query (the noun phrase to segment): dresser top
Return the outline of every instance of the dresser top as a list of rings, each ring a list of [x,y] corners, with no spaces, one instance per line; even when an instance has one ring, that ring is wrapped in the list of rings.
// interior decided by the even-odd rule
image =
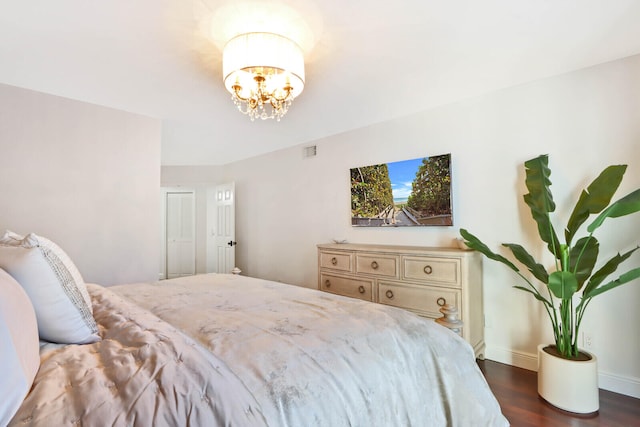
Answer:
[[[360,251],[386,253],[399,253],[412,254],[437,253],[442,254],[444,253],[453,255],[464,256],[474,254],[475,251],[462,249],[451,247],[438,247],[416,246],[393,245],[371,244],[338,243],[317,244],[318,249],[323,249],[339,251]]]

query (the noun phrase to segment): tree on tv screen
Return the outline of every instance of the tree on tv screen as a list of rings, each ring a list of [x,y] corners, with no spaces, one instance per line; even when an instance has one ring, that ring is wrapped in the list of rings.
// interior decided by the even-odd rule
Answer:
[[[423,158],[422,164],[416,173],[416,176],[412,184],[412,191],[407,201],[407,206],[419,212],[424,216],[451,215],[450,196],[451,183],[450,174],[450,157],[447,155]]]
[[[388,168],[386,164],[361,167],[351,169],[351,204],[352,216],[357,217],[375,217],[389,207],[394,205],[390,178]]]

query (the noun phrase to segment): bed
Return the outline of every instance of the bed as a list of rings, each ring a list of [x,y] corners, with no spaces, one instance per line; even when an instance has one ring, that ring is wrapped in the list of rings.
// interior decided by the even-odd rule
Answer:
[[[333,426],[500,426],[509,425],[476,364],[471,347],[450,330],[406,311],[295,286],[236,275],[208,274],[150,283],[140,283],[108,287],[84,283],[96,329],[88,328],[78,344],[40,342],[36,372],[28,388],[7,420],[10,426]],[[10,297],[15,305],[16,295],[6,295],[7,283],[17,276],[23,288],[25,279],[13,269],[14,275],[0,271],[0,302]],[[32,289],[26,293],[38,313]],[[3,261],[0,246],[0,268],[8,268]],[[19,319],[23,332],[27,323]]]

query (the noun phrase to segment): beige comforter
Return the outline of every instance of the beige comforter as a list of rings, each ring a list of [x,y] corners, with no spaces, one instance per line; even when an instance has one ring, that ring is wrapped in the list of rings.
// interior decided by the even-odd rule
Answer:
[[[37,425],[70,425],[211,426],[220,425],[253,426],[499,426],[508,425],[479,370],[469,345],[445,328],[402,310],[279,283],[230,275],[203,275],[148,284],[125,285],[109,288],[90,287],[97,319],[104,337],[102,343],[53,349],[43,355],[43,363],[34,388],[12,423],[20,426],[25,419]],[[133,301],[148,312],[116,296],[114,292]]]
[[[58,427],[67,426],[206,426],[229,425],[239,426],[266,425],[256,402],[235,375],[223,362],[170,325],[140,307],[97,285],[88,285],[93,304],[94,313],[102,338],[100,342],[82,345],[45,345],[41,350],[41,364],[32,389],[9,425]]]

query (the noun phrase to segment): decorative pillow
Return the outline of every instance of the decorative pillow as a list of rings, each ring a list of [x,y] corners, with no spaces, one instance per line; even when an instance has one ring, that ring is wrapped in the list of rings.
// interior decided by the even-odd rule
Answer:
[[[97,326],[93,316],[91,301],[82,277],[68,255],[54,243],[47,239],[32,233],[21,239],[20,235],[7,231],[0,240],[0,266],[18,281],[30,298],[36,313],[39,333],[42,340],[59,343],[74,343],[79,344],[96,342],[100,339]]]
[[[32,305],[27,295],[18,283],[4,270],[0,269],[0,426],[7,425],[20,406],[30,389],[40,364],[38,331],[35,313]]]

